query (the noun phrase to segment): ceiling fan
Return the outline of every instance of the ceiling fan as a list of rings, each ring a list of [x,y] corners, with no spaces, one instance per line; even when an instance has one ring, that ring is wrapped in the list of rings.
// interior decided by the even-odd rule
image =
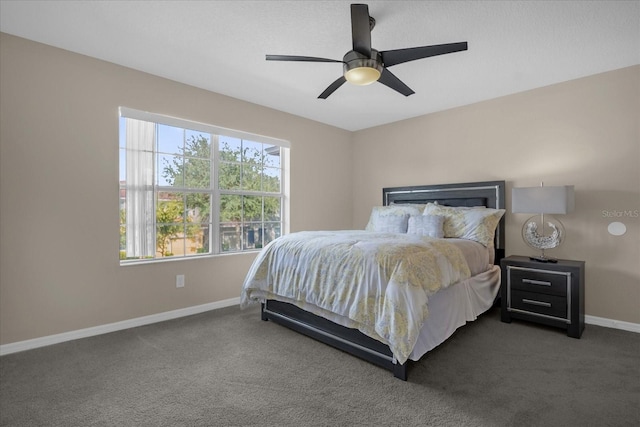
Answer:
[[[325,99],[347,81],[356,85],[367,85],[377,81],[402,94],[408,96],[415,92],[389,71],[388,67],[415,60],[450,53],[467,50],[467,42],[463,42],[410,48],[382,51],[378,51],[371,48],[371,32],[375,25],[375,19],[369,16],[368,6],[364,4],[351,4],[351,18],[353,49],[345,54],[342,60],[303,56],[279,55],[266,55],[266,60],[271,61],[333,62],[343,63],[344,74],[336,80],[321,93],[318,98]]]

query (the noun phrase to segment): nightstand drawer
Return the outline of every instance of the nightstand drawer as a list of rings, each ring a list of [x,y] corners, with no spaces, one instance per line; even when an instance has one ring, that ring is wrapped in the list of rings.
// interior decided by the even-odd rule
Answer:
[[[511,291],[511,298],[510,305],[512,309],[516,309],[565,319],[567,318],[567,301],[566,297],[516,290]]]
[[[564,273],[559,273],[509,266],[508,270],[510,285],[511,289],[516,289],[529,292],[543,293],[550,295],[555,295],[565,297],[567,296],[567,284],[568,276]]]

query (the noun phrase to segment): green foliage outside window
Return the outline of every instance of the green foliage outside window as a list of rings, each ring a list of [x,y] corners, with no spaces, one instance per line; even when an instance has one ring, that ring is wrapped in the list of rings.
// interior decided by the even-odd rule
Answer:
[[[167,256],[171,256],[169,250],[171,239],[177,239],[180,233],[184,233],[185,229],[184,225],[176,221],[182,221],[184,217],[184,205],[182,201],[171,200],[169,201],[162,201],[158,202],[156,212],[156,219],[157,223],[156,232],[156,242],[157,250],[163,257]]]

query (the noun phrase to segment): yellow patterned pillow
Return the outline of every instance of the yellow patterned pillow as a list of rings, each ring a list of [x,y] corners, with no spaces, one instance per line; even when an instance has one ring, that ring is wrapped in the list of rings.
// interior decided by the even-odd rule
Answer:
[[[500,220],[505,213],[504,209],[457,207],[452,207],[434,204],[428,204],[424,211],[424,215],[441,215],[445,217],[444,226],[444,236],[450,238],[461,238],[476,241],[486,246],[490,245],[494,238],[495,231]]]

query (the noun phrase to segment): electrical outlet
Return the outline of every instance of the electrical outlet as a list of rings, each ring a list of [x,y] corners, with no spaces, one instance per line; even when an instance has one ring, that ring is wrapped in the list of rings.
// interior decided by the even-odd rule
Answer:
[[[185,276],[182,274],[176,276],[176,286],[177,288],[181,288],[185,286]]]

